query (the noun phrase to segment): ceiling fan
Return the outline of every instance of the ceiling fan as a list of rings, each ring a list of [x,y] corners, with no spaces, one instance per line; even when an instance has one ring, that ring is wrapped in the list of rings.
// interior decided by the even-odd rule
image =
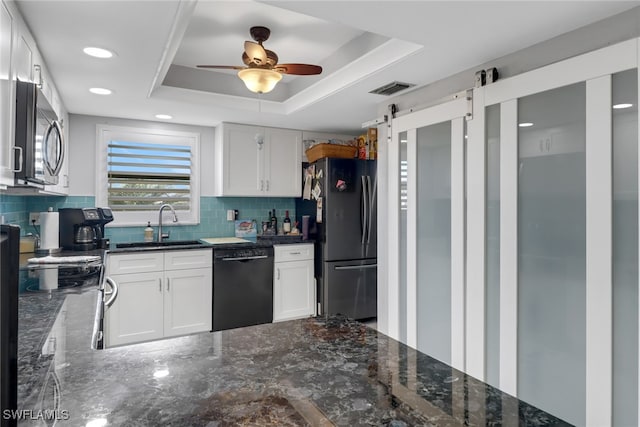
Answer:
[[[271,91],[282,78],[282,74],[301,75],[316,75],[322,73],[322,67],[317,65],[293,63],[285,64],[279,64],[276,53],[263,47],[262,43],[268,39],[270,35],[270,29],[262,26],[255,26],[250,28],[250,32],[251,36],[255,42],[245,41],[242,57],[245,66],[217,65],[197,65],[198,68],[219,69],[234,69],[239,70],[238,77],[243,80],[248,89],[257,93],[266,93]]]

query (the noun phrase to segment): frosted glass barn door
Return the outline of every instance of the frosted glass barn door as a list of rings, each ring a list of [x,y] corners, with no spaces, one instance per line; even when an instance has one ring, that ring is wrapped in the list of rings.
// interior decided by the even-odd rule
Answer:
[[[452,229],[451,218],[452,190],[451,185],[452,159],[451,122],[443,122],[418,129],[415,145],[418,167],[416,172],[417,196],[416,202],[417,234],[417,280],[417,349],[451,365],[452,321],[451,315],[452,305],[452,285],[451,281],[452,265]]]
[[[407,344],[459,369],[464,369],[464,172],[464,138],[465,116],[470,103],[462,98],[397,118],[392,121],[393,137],[398,146],[399,171],[406,180],[406,194],[403,187],[395,210],[407,213],[399,215],[401,235],[397,237],[399,250],[388,255],[398,264],[398,293],[404,301],[398,303],[399,334]]]
[[[499,265],[493,256],[487,256],[487,309],[500,305],[497,331],[494,313],[486,313],[485,371],[490,382],[505,391],[573,424],[586,426],[637,425],[638,399],[638,212],[638,152],[637,109],[632,104],[625,114],[611,109],[617,103],[637,104],[637,76],[638,40],[634,39],[581,55],[497,82],[485,88],[484,101],[487,116],[497,112],[500,118],[492,120],[499,128],[499,174],[486,172],[489,184],[498,177],[500,190],[498,198],[489,186],[487,205],[491,209],[493,199],[499,199],[499,212],[490,211],[488,221],[499,220],[499,231],[488,227],[488,237],[496,236],[498,240],[487,242],[488,253],[498,253]],[[498,265],[499,289],[495,289],[495,270]],[[499,336],[499,346],[494,345],[496,332]],[[489,162],[496,156],[489,150]]]
[[[586,97],[585,82],[525,97],[518,100],[518,299],[518,397],[577,425],[584,425],[586,381],[586,148],[585,123]]]

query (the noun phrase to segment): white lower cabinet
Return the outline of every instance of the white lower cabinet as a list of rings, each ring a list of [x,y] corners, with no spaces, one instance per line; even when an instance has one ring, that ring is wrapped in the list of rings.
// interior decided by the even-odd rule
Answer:
[[[199,332],[211,331],[212,325],[212,253],[210,249],[114,254],[107,257],[107,276],[116,282],[118,289],[118,294],[113,304],[105,310],[104,328],[106,347],[153,340]],[[139,272],[130,272],[137,263]]]
[[[198,269],[165,271],[166,291],[164,297],[164,337],[175,336],[204,331],[210,331],[212,327],[212,268],[202,268]]]
[[[162,338],[164,336],[163,329],[163,319],[164,315],[163,304],[164,294],[162,290],[163,272],[152,272],[121,275],[109,275],[118,285],[118,295],[112,306],[105,311],[105,338],[107,347]]]
[[[316,290],[314,278],[314,263],[313,244],[288,244],[286,245],[274,245],[274,291],[273,318],[274,322],[314,316],[316,304]]]

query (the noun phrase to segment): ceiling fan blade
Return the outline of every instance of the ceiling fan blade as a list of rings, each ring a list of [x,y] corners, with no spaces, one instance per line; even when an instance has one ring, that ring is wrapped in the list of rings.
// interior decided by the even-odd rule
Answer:
[[[245,52],[252,62],[258,65],[262,65],[266,63],[267,59],[267,54],[264,48],[260,44],[253,42],[249,41],[245,41],[244,46]]]
[[[322,70],[322,67],[317,65],[303,64],[277,64],[273,69],[276,71],[286,74],[299,75],[314,75],[321,74]]]
[[[236,66],[218,65],[198,65],[195,67],[199,68],[218,69],[232,69],[239,70],[244,69],[247,67],[241,66]]]

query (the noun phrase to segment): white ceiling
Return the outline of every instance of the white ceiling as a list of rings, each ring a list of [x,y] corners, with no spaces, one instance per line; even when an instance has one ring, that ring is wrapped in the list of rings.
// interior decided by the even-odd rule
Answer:
[[[361,124],[375,117],[377,106],[387,98],[367,92],[392,81],[397,80],[422,86],[639,5],[637,1],[262,1],[165,0],[159,1],[47,1],[19,0],[17,4],[33,34],[69,113],[152,120],[157,113],[171,114],[175,123],[213,126],[225,121],[334,132],[358,133]],[[278,54],[281,62],[321,64],[325,70],[318,76],[286,76],[270,94],[260,95],[250,93],[232,71],[212,71],[193,68],[198,64],[242,65],[243,41],[250,40],[249,27],[258,25],[267,26],[273,32],[264,45]],[[116,52],[115,58],[104,61],[83,55],[82,48],[91,45],[108,48]],[[108,87],[115,92],[108,97],[89,94],[88,87]]]

